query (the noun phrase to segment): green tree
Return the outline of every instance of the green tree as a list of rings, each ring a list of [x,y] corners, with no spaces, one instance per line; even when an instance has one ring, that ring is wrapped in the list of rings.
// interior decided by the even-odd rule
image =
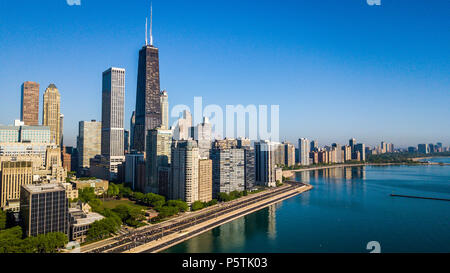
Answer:
[[[184,212],[188,210],[189,208],[189,207],[186,202],[185,202],[181,200],[170,200],[167,202],[167,206],[172,207],[176,207],[179,211]]]
[[[7,218],[7,213],[4,211],[0,209],[0,230],[4,230],[6,228]]]
[[[200,201],[195,201],[191,206],[191,210],[193,211],[197,211],[202,209],[206,206]]]

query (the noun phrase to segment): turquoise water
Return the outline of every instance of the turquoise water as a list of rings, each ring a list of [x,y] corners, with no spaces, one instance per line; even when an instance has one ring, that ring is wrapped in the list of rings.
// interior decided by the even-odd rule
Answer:
[[[221,226],[164,251],[168,253],[216,253],[229,252],[233,253],[272,252],[296,253],[309,252],[369,252],[366,248],[368,241],[378,241],[381,246],[381,252],[450,252],[450,202],[418,199],[391,197],[391,193],[429,197],[450,198],[450,166],[392,166],[374,167],[352,167],[297,173],[296,180],[311,183],[315,188],[308,192]]]
[[[427,161],[439,163],[450,163],[450,157],[434,157],[436,158],[425,159],[422,161]]]

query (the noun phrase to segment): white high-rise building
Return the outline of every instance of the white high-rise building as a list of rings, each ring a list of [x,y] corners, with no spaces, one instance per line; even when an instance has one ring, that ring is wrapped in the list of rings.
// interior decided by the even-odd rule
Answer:
[[[309,165],[309,159],[310,145],[308,139],[304,138],[300,138],[298,143],[299,149],[299,159],[300,165],[306,166]]]
[[[207,117],[203,117],[203,122],[197,125],[194,129],[194,134],[193,136],[196,141],[197,139],[200,155],[200,157],[204,158],[208,158],[210,157],[210,153],[212,142],[212,125]]]
[[[124,151],[124,114],[125,92],[125,69],[111,67],[103,73],[102,96],[102,134],[101,155],[105,158],[109,165],[109,171],[113,179],[118,171],[118,166],[125,160]]]
[[[169,193],[170,198],[175,200],[180,199],[188,203],[188,206],[199,199],[198,193],[199,175],[199,153],[196,141],[192,140],[188,140],[184,141],[175,141],[172,143],[171,166]]]
[[[161,113],[162,120],[161,129],[170,129],[169,126],[169,107],[168,94],[166,90],[163,90],[160,95]]]
[[[173,130],[173,136],[174,140],[187,140],[191,137],[192,137],[190,133],[191,132],[192,124],[192,116],[190,112],[186,110],[183,113],[183,117],[178,120],[177,124]]]

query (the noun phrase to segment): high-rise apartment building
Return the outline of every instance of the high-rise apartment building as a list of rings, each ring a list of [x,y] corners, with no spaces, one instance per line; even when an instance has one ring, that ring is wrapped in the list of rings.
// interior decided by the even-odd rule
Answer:
[[[94,120],[90,121],[79,121],[79,133],[77,139],[77,146],[79,157],[79,168],[90,168],[90,159],[96,156],[101,154],[101,142],[102,122],[98,122]]]
[[[359,152],[359,161],[365,161],[366,159],[365,148],[365,144],[359,143],[360,144],[356,144],[354,150],[355,148],[355,153]],[[357,159],[356,156],[355,159]]]
[[[180,199],[188,203],[189,205],[198,200],[198,191],[199,159],[199,154],[196,141],[190,140],[184,141],[173,141],[172,145],[171,166],[171,177],[169,189],[169,196],[173,199]]]
[[[22,185],[30,184],[33,183],[33,163],[30,161],[3,161],[5,162],[0,162],[1,166],[0,173],[0,208],[5,209],[8,205],[8,203],[12,201],[14,202],[20,200],[20,189]]]
[[[45,234],[53,232],[60,232],[69,235],[69,203],[66,194],[66,190],[62,184],[35,184],[31,185],[25,185],[21,187],[20,202],[20,211],[23,221],[23,225],[26,236],[36,236],[40,234]]]
[[[310,151],[313,152],[317,152],[319,150],[318,141],[316,140],[312,140],[310,144]]]
[[[245,190],[249,190],[255,187],[256,185],[256,179],[255,174],[256,176],[255,166],[255,162],[256,158],[255,149],[248,146],[243,147],[244,151],[244,155],[245,173]]]
[[[157,128],[149,131],[147,135],[147,141],[146,148],[147,146],[146,157],[146,171],[147,181],[146,192],[150,192],[154,193],[159,194],[159,172],[160,168],[166,168],[170,166],[171,162],[172,133],[172,131],[165,129]]]
[[[302,138],[298,140],[299,154],[300,165],[306,166],[309,165],[309,156],[310,148],[309,146],[310,144],[307,138]]]
[[[293,144],[286,142],[284,142],[284,154],[285,158],[284,161],[284,165],[290,167],[295,165],[295,147]]]
[[[198,200],[202,202],[208,202],[212,200],[212,160],[208,159],[200,159],[199,162],[198,191]]]
[[[209,158],[210,156],[210,152],[212,144],[212,125],[207,117],[203,117],[203,122],[194,127],[193,138],[197,141],[199,149],[200,155],[200,157]]]
[[[169,105],[168,94],[166,90],[163,90],[160,95],[161,113],[162,120],[161,127],[163,129],[170,129],[169,120]]]
[[[275,151],[278,145],[277,143],[269,142],[271,141],[262,140],[255,143],[255,176],[256,184],[261,186],[274,187],[276,186],[276,182],[275,171],[276,167],[275,160]]]
[[[38,83],[27,81],[22,84],[21,89],[21,119],[25,125],[30,126],[35,126],[39,125],[39,90],[40,86]]]
[[[244,149],[232,148],[213,148],[211,151],[211,155],[213,170],[213,197],[217,197],[220,192],[229,193],[235,191],[245,191],[245,160]]]
[[[54,84],[50,84],[46,90],[44,94],[43,103],[43,117],[42,124],[50,128],[51,137],[51,141],[55,143],[59,146],[60,144],[60,114],[60,94],[57,88]]]
[[[118,170],[118,166],[125,160],[124,153],[124,113],[125,91],[125,69],[112,67],[103,72],[102,91],[102,123],[101,146],[101,154],[109,167],[110,176],[112,180],[117,176]]]
[[[356,144],[356,140],[357,139],[353,138],[349,140],[349,145],[351,148],[351,149],[352,154],[355,150],[354,151],[354,147]]]

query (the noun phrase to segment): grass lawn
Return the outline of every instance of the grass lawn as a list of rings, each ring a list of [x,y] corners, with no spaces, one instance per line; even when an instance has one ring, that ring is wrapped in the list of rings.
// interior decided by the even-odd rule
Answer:
[[[122,199],[124,200],[116,200],[104,201],[102,207],[105,208],[113,209],[119,205],[128,205],[134,207],[140,208],[146,210],[149,208],[147,207],[135,204],[136,203],[127,199]]]

